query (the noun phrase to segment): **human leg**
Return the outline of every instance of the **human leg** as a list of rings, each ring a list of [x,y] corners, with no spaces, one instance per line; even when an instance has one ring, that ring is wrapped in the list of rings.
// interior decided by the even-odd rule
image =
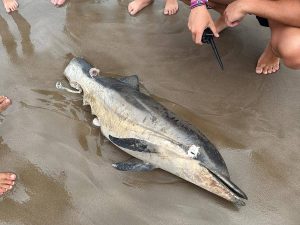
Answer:
[[[18,8],[18,2],[15,0],[2,0],[3,4],[5,8],[8,13],[14,11]]]
[[[228,27],[225,21],[225,18],[223,14],[228,4],[229,4],[233,1],[227,0],[213,0],[208,2],[208,6],[210,7],[219,13],[220,15],[218,19],[214,21],[216,28],[218,33],[222,31]]]
[[[264,74],[268,74],[276,72],[279,68],[279,63],[280,57],[284,64],[288,67],[294,69],[300,69],[300,28],[288,26],[274,21],[269,20],[271,31],[271,39],[267,47],[261,56],[257,63],[256,72],[259,74],[263,73]]]
[[[0,172],[0,196],[9,190],[11,190],[13,187],[15,183],[16,175],[12,173]],[[0,96],[0,112],[4,111],[11,103],[11,102],[8,98],[4,96]]]
[[[172,15],[177,13],[178,9],[178,4],[177,0],[166,0],[166,2],[164,10],[164,14],[167,15]]]
[[[133,16],[134,15],[135,15],[140,11],[149,5],[154,1],[152,0],[135,0],[131,2],[130,2],[128,6],[128,10],[129,14]]]

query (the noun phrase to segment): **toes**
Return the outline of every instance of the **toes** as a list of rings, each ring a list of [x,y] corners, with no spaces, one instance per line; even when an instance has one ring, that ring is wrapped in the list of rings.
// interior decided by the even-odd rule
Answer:
[[[129,15],[133,15],[132,16],[136,14],[138,11],[137,10],[133,8],[134,9],[131,9],[129,13],[131,14]]]
[[[6,190],[0,187],[0,196],[4,194],[6,191]]]
[[[260,66],[257,66],[256,69],[256,73],[258,74],[262,74],[263,70],[264,69]]]
[[[17,10],[18,6],[18,3],[15,1],[11,2],[10,3],[5,5],[5,8],[8,13],[12,12],[16,10]]]
[[[128,11],[132,16],[133,7],[131,3],[128,5]]]
[[[16,183],[14,181],[10,180],[1,180],[0,185],[0,186],[5,185],[10,185],[12,186]]]
[[[264,75],[268,74],[268,67],[265,67],[263,70],[263,74],[266,74]]]
[[[0,184],[2,189],[6,190],[10,190],[14,187],[12,185]]]
[[[270,74],[273,72],[273,67],[272,66],[267,69],[267,73]]]
[[[0,182],[0,186],[7,185],[13,185],[14,183],[14,181],[8,180],[1,180]]]
[[[11,11],[9,7],[5,7],[7,13],[11,12]]]
[[[0,173],[0,181],[5,180],[9,180],[14,181],[16,179],[16,175],[12,173]]]
[[[8,107],[11,103],[11,102],[8,98],[4,98],[6,99],[2,100],[2,102],[0,102],[0,112],[4,111],[7,107],[8,109]]]
[[[58,6],[59,4],[60,6],[64,4],[66,0],[59,0],[58,2]]]
[[[0,96],[0,104],[8,97],[3,96]]]
[[[136,14],[138,10],[137,11],[137,7],[134,1],[130,2],[132,3],[129,3],[128,7],[128,11],[130,15],[135,15]]]

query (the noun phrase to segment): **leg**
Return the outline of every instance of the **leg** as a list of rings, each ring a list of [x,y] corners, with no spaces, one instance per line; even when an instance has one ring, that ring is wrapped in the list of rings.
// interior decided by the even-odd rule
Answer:
[[[51,0],[52,4],[54,4],[56,6],[62,6],[65,2],[67,0]]]
[[[129,14],[133,16],[134,15],[135,15],[144,8],[151,4],[154,1],[152,0],[135,0],[131,2],[130,2],[128,6],[128,10]]]
[[[18,8],[18,2],[15,0],[2,0],[5,8],[8,13],[14,11]]]
[[[11,102],[8,98],[4,96],[0,96],[0,113],[6,109],[7,107],[8,109],[8,107],[11,103]]]
[[[7,173],[1,172],[0,175],[0,196],[6,192],[12,189],[15,183],[16,175],[12,173]]]
[[[276,53],[277,52],[280,57],[283,61],[286,66],[292,69],[300,69],[300,28],[298,27],[292,27],[277,23],[273,21],[269,21],[272,33],[271,45],[275,52]]]
[[[0,196],[4,193],[12,189],[15,183],[16,175],[12,173],[8,173],[0,172]],[[4,111],[11,103],[11,102],[7,97],[1,96],[0,97],[0,112]]]
[[[290,68],[295,69],[300,69],[300,28],[292,27],[288,26],[269,20],[269,22],[272,34],[270,42],[258,61],[256,71],[259,74],[263,73],[264,74],[268,74],[276,72],[279,68],[279,63],[280,57],[285,65]]]
[[[213,0],[208,2],[208,5],[218,12],[220,15],[220,17],[215,21],[215,25],[218,33],[222,31],[227,28],[226,21],[225,23],[225,18],[223,14],[228,4],[229,4],[234,1],[232,0]]]
[[[172,15],[176,13],[177,13],[178,9],[178,4],[177,0],[166,0],[166,2],[164,10],[164,14],[167,15]]]

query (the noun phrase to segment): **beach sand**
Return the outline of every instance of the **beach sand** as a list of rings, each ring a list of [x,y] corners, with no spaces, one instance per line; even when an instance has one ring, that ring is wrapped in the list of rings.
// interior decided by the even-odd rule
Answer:
[[[20,0],[20,11],[7,15],[2,6],[0,12],[0,78],[0,94],[8,96],[13,100],[13,105],[0,116],[0,171],[13,171],[19,176],[15,189],[0,199],[0,224],[7,225],[75,225],[79,224],[128,225],[214,225],[219,224],[242,225],[299,225],[300,197],[300,73],[289,69],[282,65],[280,72],[267,76],[254,74],[256,61],[266,45],[270,34],[268,29],[260,26],[254,16],[248,16],[240,26],[226,30],[216,42],[226,70],[221,71],[210,47],[206,46],[200,47],[193,44],[187,25],[189,9],[180,2],[180,9],[176,16],[163,16],[163,2],[157,1],[135,17],[128,16],[127,7],[128,1],[71,1],[62,8],[54,8],[49,1]],[[232,180],[249,196],[246,206],[240,208],[202,189],[164,171],[158,170],[147,173],[120,172],[114,169],[110,164],[130,158],[126,154],[111,145],[91,123],[93,118],[88,106],[82,106],[82,96],[55,89],[55,81],[64,81],[63,71],[72,56],[82,56],[107,74],[129,75],[137,74],[142,84],[160,102],[199,128],[218,148],[225,160]]]

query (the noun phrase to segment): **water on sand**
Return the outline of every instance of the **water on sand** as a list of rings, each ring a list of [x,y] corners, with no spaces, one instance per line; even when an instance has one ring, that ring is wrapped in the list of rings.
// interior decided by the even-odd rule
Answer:
[[[135,17],[129,17],[126,7],[129,1],[70,1],[65,8],[56,9],[47,1],[35,1],[23,0],[19,12],[8,15],[1,8],[0,27],[1,45],[0,43],[1,93],[13,98],[13,104],[0,118],[0,169],[13,171],[18,174],[18,183],[14,191],[2,198],[0,204],[0,219],[3,224],[166,224],[174,225],[208,224],[289,224],[298,224],[300,205],[299,180],[300,112],[299,71],[292,71],[282,66],[281,72],[267,77],[254,75],[255,61],[266,45],[269,34],[267,29],[258,26],[254,18],[250,17],[239,27],[225,31],[217,43],[226,71],[220,70],[209,46],[197,47],[192,43],[191,36],[186,26],[189,10],[180,3],[180,11],[173,17],[163,16],[163,4],[158,1]],[[130,75],[137,74],[145,87],[162,103],[200,128],[218,147],[225,160],[232,178],[248,195],[249,199],[246,206],[239,209],[227,202],[191,184],[160,170],[147,173],[126,173],[113,170],[111,163],[129,158],[105,140],[91,124],[92,118],[89,107],[82,107],[81,96],[55,90],[55,81],[63,79],[62,71],[73,54],[82,56],[108,74]]]

